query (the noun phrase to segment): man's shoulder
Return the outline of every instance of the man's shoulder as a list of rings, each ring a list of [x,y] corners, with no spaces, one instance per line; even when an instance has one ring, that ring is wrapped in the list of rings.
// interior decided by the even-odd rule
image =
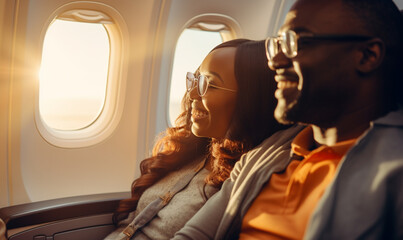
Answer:
[[[399,110],[391,112],[384,116],[374,121],[370,133],[373,133],[368,137],[370,141],[377,145],[381,148],[387,148],[388,151],[403,153],[403,148],[401,147],[403,143],[403,109],[399,109]],[[403,159],[403,155],[401,156]]]
[[[399,111],[391,112],[385,116],[374,121],[372,126],[357,142],[348,155],[353,158],[365,159],[366,164],[378,166],[380,164],[384,165],[388,162],[397,166],[403,167],[403,110],[400,109]]]
[[[390,112],[384,116],[378,119],[377,119],[373,122],[374,126],[386,126],[390,127],[401,128],[403,129],[403,108],[399,108],[398,110]]]

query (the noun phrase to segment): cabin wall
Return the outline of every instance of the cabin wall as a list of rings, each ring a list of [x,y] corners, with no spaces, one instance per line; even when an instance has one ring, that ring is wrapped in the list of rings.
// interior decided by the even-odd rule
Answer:
[[[0,0],[0,73],[0,206],[5,206],[9,205],[9,172],[8,150],[9,146],[8,142],[9,122],[9,111],[11,83],[10,78],[11,54],[12,50],[11,46],[13,27],[14,6],[15,6],[14,1]]]

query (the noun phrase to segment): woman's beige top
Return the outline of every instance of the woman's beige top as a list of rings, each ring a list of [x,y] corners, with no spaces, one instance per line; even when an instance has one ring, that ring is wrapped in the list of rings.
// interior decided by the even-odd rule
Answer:
[[[132,239],[168,239],[174,236],[175,233],[182,228],[187,221],[202,207],[209,197],[210,197],[219,190],[218,189],[205,184],[204,180],[210,171],[204,168],[194,176],[189,185],[175,195],[171,200],[168,205],[161,209],[153,220],[139,231]],[[182,178],[197,168],[201,161],[199,158],[180,169],[169,174],[144,192],[139,201],[138,206],[134,213],[130,214],[129,218],[122,222],[119,228],[105,238],[106,240],[117,239],[121,239],[119,236],[123,230],[148,204],[166,193]]]

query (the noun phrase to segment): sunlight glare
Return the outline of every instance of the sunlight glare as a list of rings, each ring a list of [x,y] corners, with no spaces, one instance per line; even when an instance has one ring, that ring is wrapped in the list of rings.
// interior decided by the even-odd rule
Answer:
[[[95,121],[101,112],[105,101],[110,51],[109,38],[105,27],[101,24],[76,22],[59,20],[55,20],[49,27],[44,40],[39,87],[39,108],[43,121],[52,128],[60,130],[74,130],[83,128],[88,126]]]

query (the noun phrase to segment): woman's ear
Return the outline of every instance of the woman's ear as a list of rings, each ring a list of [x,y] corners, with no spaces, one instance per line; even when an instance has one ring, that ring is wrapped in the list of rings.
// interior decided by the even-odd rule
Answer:
[[[383,41],[378,38],[374,38],[372,39],[362,43],[361,45],[359,57],[357,66],[357,70],[361,73],[366,74],[371,72],[375,70],[380,66],[384,59],[385,51],[385,45]]]

